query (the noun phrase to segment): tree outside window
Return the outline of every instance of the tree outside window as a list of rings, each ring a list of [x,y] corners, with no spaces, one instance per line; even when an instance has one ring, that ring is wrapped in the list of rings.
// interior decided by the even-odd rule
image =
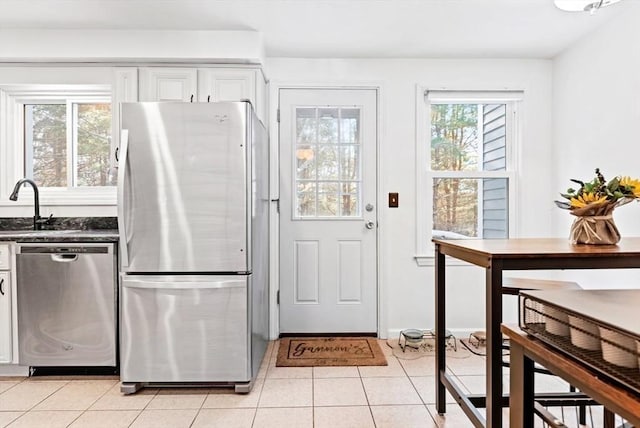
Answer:
[[[298,107],[296,111],[296,144],[294,153],[296,164],[295,195],[296,217],[303,218],[357,217],[361,215],[360,197],[361,191],[360,122],[360,110],[356,108],[332,107]]]

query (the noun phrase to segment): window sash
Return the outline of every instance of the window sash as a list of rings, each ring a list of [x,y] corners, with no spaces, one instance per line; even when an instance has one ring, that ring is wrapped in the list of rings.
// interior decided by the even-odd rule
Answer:
[[[434,254],[434,246],[430,239],[433,225],[433,187],[434,179],[441,178],[481,179],[488,178],[503,178],[507,180],[508,190],[508,234],[513,237],[517,231],[515,190],[517,186],[517,157],[521,136],[519,113],[520,105],[524,99],[524,92],[520,90],[481,91],[455,90],[431,90],[417,86],[416,106],[418,122],[416,128],[416,163],[417,184],[419,199],[417,203],[417,216],[418,220],[416,238],[416,259],[419,265],[431,265]],[[499,171],[465,171],[431,170],[431,104],[464,104],[506,104],[506,169]]]
[[[18,103],[20,109],[23,115],[21,119],[22,127],[24,130],[27,119],[24,115],[25,107],[29,105],[50,104],[62,104],[66,105],[66,159],[67,171],[66,186],[56,187],[39,186],[39,189],[76,189],[80,187],[88,189],[96,189],[114,186],[78,186],[78,130],[79,126],[78,109],[79,105],[84,104],[101,104],[112,103],[109,96],[96,97],[96,96],[85,97],[73,96],[68,97],[56,96],[41,97],[25,99]],[[33,179],[33,147],[28,145],[26,135],[23,134],[22,146],[24,151],[23,175]]]

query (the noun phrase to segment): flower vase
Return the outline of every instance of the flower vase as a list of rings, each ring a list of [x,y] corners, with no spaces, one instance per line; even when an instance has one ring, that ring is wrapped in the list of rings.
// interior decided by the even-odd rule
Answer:
[[[570,234],[570,240],[572,244],[614,245],[619,242],[621,238],[620,233],[614,221],[611,213],[605,215],[577,216],[572,224]]]

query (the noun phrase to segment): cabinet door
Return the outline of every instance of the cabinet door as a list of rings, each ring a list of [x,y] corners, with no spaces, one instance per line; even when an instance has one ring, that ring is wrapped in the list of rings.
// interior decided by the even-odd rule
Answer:
[[[197,70],[189,68],[171,68],[147,67],[139,69],[140,75],[139,85],[140,89],[140,101],[190,101],[195,99],[197,88]]]
[[[11,289],[10,276],[9,272],[5,271],[0,273],[0,363],[11,363],[11,348],[12,342],[11,337],[12,333],[11,310]]]
[[[120,141],[120,103],[125,102],[133,102],[138,101],[138,69],[134,67],[115,67],[114,72],[112,95],[112,133],[110,163],[111,167],[110,174],[111,185],[116,183],[117,171],[119,156],[118,152]]]
[[[200,102],[215,101],[233,101],[250,100],[252,104],[256,107],[256,92],[255,88],[256,70],[250,69],[218,68],[200,68],[198,71],[198,99]]]
[[[11,260],[10,255],[10,248],[8,244],[0,244],[0,270],[8,270],[11,268],[10,264]]]

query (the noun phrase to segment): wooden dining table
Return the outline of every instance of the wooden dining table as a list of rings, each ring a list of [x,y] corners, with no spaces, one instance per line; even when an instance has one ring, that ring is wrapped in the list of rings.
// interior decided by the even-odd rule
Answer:
[[[503,324],[501,328],[503,333],[509,338],[510,346],[510,409],[509,418],[511,427],[533,428],[536,410],[548,415],[552,423],[555,419],[554,415],[536,405],[534,395],[534,363],[539,363],[556,375],[587,394],[607,409],[603,422],[604,428],[615,427],[614,413],[620,415],[634,426],[640,426],[640,398],[636,392],[610,380],[588,365],[568,356],[564,353],[535,337],[528,335],[517,327]]]
[[[501,325],[502,321],[502,295],[514,293],[512,289],[503,287],[503,272],[511,270],[615,269],[626,268],[640,268],[640,238],[623,238],[617,245],[602,245],[572,244],[565,238],[472,239],[464,240],[453,240],[433,239],[435,246],[435,316],[436,344],[436,409],[439,414],[446,414],[446,390],[450,392],[475,427],[502,427],[502,408],[508,405],[508,396],[503,394],[502,345]],[[446,256],[461,260],[485,269],[486,337],[486,395],[482,397],[469,397],[452,376],[446,372],[446,335],[445,331],[446,299]],[[480,412],[480,408],[486,408],[486,417]]]

